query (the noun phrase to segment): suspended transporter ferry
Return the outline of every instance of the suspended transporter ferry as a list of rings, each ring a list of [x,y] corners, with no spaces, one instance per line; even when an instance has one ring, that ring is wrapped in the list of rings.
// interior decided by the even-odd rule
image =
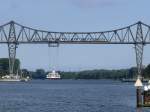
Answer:
[[[54,70],[53,71],[47,74],[46,78],[49,79],[60,79],[61,77],[59,73]]]

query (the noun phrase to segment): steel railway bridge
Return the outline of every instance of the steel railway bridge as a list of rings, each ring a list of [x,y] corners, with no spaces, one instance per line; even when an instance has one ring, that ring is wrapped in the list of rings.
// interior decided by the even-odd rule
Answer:
[[[150,43],[150,26],[140,21],[134,24],[118,29],[108,31],[96,32],[60,32],[48,31],[40,30],[21,25],[13,21],[11,21],[7,23],[0,26],[0,44],[6,44],[8,45],[9,59],[9,73],[11,77],[14,73],[14,65],[16,54],[16,50],[19,44],[48,44],[50,48],[51,47],[59,47],[60,44],[133,44],[135,48],[137,66],[138,70],[137,74],[139,78],[141,77],[142,67],[143,50],[145,45]]]

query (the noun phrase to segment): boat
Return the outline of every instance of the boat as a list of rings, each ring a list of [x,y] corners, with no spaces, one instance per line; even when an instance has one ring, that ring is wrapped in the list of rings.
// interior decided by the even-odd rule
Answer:
[[[0,81],[9,82],[17,82],[21,81],[21,77],[18,75],[4,75],[6,76],[2,76],[0,80]]]
[[[47,74],[46,79],[60,79],[61,77],[59,73],[54,70],[53,71]]]
[[[24,82],[26,82],[30,80],[30,77],[29,76],[25,77],[22,76],[22,70],[20,75],[19,76],[18,71],[17,69],[17,74],[15,74],[5,75],[0,78],[0,83],[1,81],[4,82],[21,82],[19,81]]]
[[[22,82],[26,82],[30,80],[30,78],[28,77],[24,78],[16,75],[12,76],[8,75],[4,75],[6,76],[2,76],[0,80],[1,83],[1,81],[4,82],[17,82],[21,81]]]

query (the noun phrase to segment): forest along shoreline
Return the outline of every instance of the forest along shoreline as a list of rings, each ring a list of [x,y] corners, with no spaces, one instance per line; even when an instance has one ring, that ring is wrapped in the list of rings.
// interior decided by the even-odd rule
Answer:
[[[57,71],[60,75],[62,80],[63,79],[113,79],[117,80],[128,79],[136,79],[137,75],[137,69],[136,67],[132,67],[128,69],[113,69],[115,70],[101,69],[88,70],[78,71]],[[25,68],[21,68],[20,65],[20,60],[18,59],[16,59],[14,69],[15,73],[18,72],[22,72],[22,75],[25,77],[29,76],[30,78],[35,79],[46,79],[46,75],[52,71],[47,71],[43,69],[37,69],[34,71],[29,70]],[[0,77],[4,76],[8,74],[9,74],[9,59],[7,58],[0,58]],[[145,79],[149,79],[150,77],[150,64],[143,68],[142,75]]]

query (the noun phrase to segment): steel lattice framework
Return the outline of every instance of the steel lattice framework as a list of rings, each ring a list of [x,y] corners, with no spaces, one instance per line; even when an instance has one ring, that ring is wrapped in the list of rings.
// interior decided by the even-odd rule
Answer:
[[[12,21],[0,26],[0,44],[8,44],[9,58],[9,71],[11,76],[13,74],[14,62],[16,54],[16,49],[19,43],[20,44],[49,44],[49,47],[52,47],[56,45],[58,48],[59,44],[131,44],[135,45],[136,57],[137,66],[138,70],[138,76],[142,75],[141,74],[142,67],[143,49],[145,44],[150,44],[150,26],[141,22],[140,21],[134,24],[122,28],[109,31],[97,32],[57,32],[40,30],[24,26],[13,21]]]

